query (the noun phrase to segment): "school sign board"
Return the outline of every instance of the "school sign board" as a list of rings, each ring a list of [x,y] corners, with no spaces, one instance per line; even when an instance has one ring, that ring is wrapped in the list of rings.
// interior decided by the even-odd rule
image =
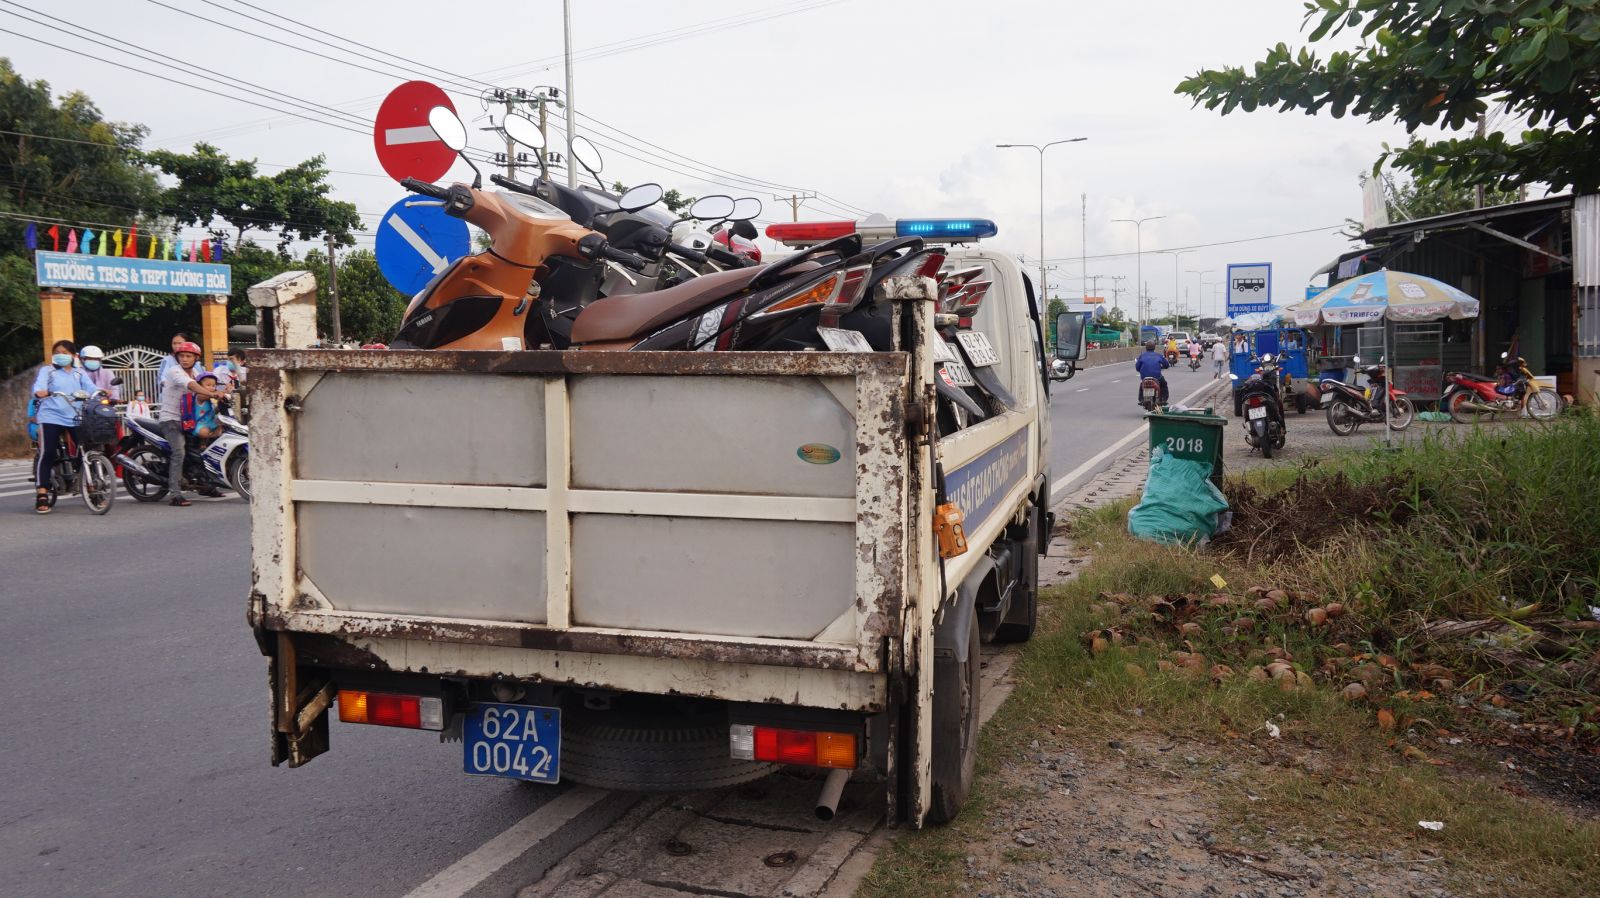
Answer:
[[[41,287],[109,290],[129,292],[230,295],[232,290],[230,265],[218,263],[187,262],[40,251],[35,254],[37,284]]]
[[[1244,314],[1270,311],[1272,290],[1271,263],[1236,263],[1227,265],[1227,279],[1226,314],[1230,317]]]

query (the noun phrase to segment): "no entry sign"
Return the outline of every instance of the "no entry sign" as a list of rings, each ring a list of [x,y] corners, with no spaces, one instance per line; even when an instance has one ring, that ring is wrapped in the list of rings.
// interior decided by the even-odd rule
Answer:
[[[386,173],[397,181],[410,177],[432,183],[443,176],[455,161],[456,154],[436,136],[428,124],[428,113],[433,107],[444,106],[454,112],[453,104],[443,90],[431,83],[423,81],[411,81],[400,85],[387,96],[381,105],[374,123],[374,140],[377,156]]]

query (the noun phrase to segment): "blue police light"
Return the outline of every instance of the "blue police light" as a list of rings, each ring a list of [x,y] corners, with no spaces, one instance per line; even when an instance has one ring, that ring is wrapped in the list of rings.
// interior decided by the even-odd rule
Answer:
[[[943,240],[973,240],[996,236],[998,232],[997,226],[993,221],[985,219],[967,218],[963,219],[899,219],[896,223],[896,237],[919,237]]]

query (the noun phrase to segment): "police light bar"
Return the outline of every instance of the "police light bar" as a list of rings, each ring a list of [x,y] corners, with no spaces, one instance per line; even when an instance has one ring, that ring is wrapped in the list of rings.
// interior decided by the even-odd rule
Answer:
[[[853,234],[861,236],[864,242],[875,242],[900,237],[920,237],[931,242],[962,243],[995,236],[999,230],[992,220],[973,218],[931,218],[901,219],[891,222],[881,218],[866,222],[843,221],[776,223],[767,226],[765,233],[768,238],[791,245],[813,244]]]

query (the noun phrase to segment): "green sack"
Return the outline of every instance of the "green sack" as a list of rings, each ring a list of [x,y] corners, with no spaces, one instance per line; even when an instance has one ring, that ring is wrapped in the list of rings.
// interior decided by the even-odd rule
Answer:
[[[1142,501],[1129,511],[1128,528],[1135,537],[1165,543],[1190,543],[1213,536],[1217,530],[1219,514],[1227,510],[1228,502],[1210,479],[1211,471],[1209,463],[1175,457],[1158,446],[1152,452]]]
[[[1442,423],[1450,422],[1452,419],[1448,413],[1437,411],[1421,411],[1415,416],[1420,420],[1429,422]]]

